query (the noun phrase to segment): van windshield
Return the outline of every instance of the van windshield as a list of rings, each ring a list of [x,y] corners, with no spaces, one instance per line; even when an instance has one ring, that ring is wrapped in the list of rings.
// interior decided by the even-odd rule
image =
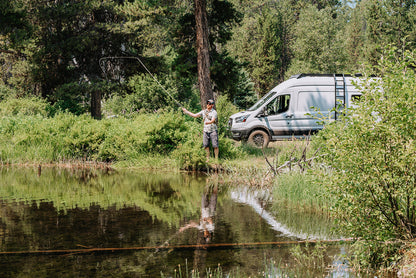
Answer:
[[[249,111],[254,111],[261,107],[264,103],[265,103],[276,94],[276,92],[270,91],[269,93],[264,96],[257,102],[251,107],[248,109],[246,110]]]

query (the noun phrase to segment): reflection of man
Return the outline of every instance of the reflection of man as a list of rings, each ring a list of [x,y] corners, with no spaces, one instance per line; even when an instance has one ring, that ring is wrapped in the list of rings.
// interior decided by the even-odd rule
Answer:
[[[196,228],[201,231],[205,242],[206,243],[210,242],[215,228],[214,219],[217,201],[217,192],[218,190],[216,185],[212,190],[212,192],[208,191],[202,195],[201,204],[201,215],[199,224],[193,221],[178,230],[181,232],[189,228]]]
[[[216,206],[217,200],[217,187],[214,187],[211,196],[208,193],[202,196],[201,205],[201,216],[199,228],[201,230],[203,230],[203,234],[204,238],[207,243],[211,240],[215,227],[214,223],[213,218],[215,215]],[[208,201],[208,197],[210,197],[209,200]]]

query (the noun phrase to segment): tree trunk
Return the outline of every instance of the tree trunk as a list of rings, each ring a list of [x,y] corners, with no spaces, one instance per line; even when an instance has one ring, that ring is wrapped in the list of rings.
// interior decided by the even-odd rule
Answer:
[[[210,72],[209,45],[208,37],[209,38],[207,15],[206,8],[206,0],[194,0],[195,8],[196,32],[197,63],[198,71],[198,80],[200,92],[201,107],[205,107],[208,99],[213,99],[213,93],[211,85]]]
[[[101,92],[98,90],[93,90],[91,93],[91,116],[96,119],[101,119]]]

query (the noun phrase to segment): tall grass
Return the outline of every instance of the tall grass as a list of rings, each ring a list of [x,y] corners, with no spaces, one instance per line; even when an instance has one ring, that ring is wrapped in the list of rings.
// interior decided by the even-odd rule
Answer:
[[[269,261],[265,261],[264,268],[263,270],[252,271],[258,273],[250,274],[246,273],[238,268],[234,270],[226,271],[223,268],[220,263],[216,268],[206,268],[205,271],[206,272],[195,269],[189,270],[188,265],[186,260],[185,266],[178,265],[175,269],[172,275],[165,276],[165,274],[161,272],[161,277],[187,278],[211,277],[214,278],[233,278],[256,277],[291,277],[285,274],[284,267],[280,263],[276,263],[273,259]]]
[[[189,278],[209,277],[222,278],[241,278],[245,277],[268,278],[310,277],[338,277],[338,271],[331,272],[333,260],[335,257],[327,253],[327,248],[319,243],[317,245],[312,247],[308,246],[304,247],[297,245],[291,249],[290,254],[291,259],[293,259],[293,263],[285,263],[271,259],[264,259],[264,263],[263,268],[249,270],[250,273],[246,272],[238,267],[229,271],[225,270],[219,263],[217,267],[211,268],[206,268],[204,272],[197,269],[190,269],[186,260],[184,265],[178,265],[170,275],[161,272],[160,277]],[[342,274],[349,274],[348,270],[344,270],[339,272]]]
[[[280,175],[274,180],[273,193],[273,200],[274,206],[282,207],[310,212],[323,211],[328,211],[334,200],[328,193],[320,181],[318,173],[320,170],[314,168],[314,172],[307,172],[303,173],[295,171],[285,173]]]

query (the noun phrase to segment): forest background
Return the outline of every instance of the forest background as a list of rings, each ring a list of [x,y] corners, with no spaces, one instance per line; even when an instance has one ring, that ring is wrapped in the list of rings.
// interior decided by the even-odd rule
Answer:
[[[80,1],[0,0],[0,98],[34,96],[47,100],[55,110],[68,111],[78,115],[91,111],[91,104],[98,106],[103,101],[103,111],[93,112],[94,117],[133,113],[140,110],[149,112],[168,107],[175,107],[176,103],[160,88],[136,59],[113,59],[108,57],[139,57],[173,97],[192,108],[197,108],[199,103],[194,7],[194,1],[150,1],[96,0]],[[383,0],[343,1],[331,0],[277,1],[207,0],[206,5],[209,29],[210,65],[212,87],[215,97],[223,96],[240,109],[247,108],[274,86],[293,74],[302,73],[356,73],[361,71],[363,63],[377,64],[385,44],[393,44],[401,49],[405,42],[408,49],[414,49],[416,41],[416,5],[414,1]]]

